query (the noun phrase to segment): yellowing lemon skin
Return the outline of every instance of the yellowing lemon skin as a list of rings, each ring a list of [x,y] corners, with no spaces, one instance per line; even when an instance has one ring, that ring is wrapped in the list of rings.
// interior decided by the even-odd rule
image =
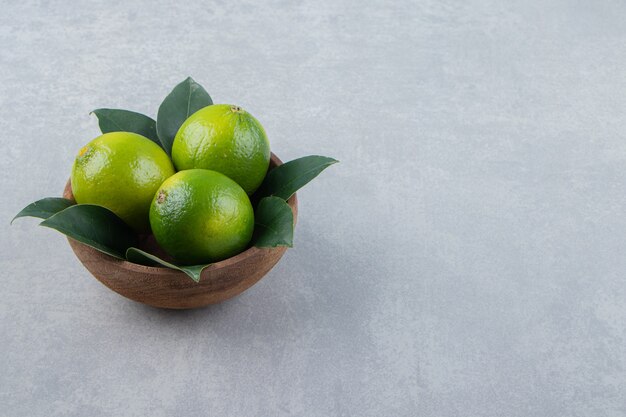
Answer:
[[[197,168],[213,170],[222,173],[235,181],[250,195],[260,186],[267,172],[270,158],[270,146],[264,129],[260,123],[249,113],[237,106],[225,104],[209,105],[199,110],[188,118],[179,129],[173,143],[172,152],[172,157],[174,164],[179,171]]]
[[[168,156],[157,144],[138,134],[127,132],[114,132],[101,135],[90,142],[80,150],[73,165],[71,176],[72,191],[78,204],[93,204],[105,207],[112,211],[138,232],[145,233],[149,231],[149,210],[154,194],[163,181],[175,173],[174,167]]]

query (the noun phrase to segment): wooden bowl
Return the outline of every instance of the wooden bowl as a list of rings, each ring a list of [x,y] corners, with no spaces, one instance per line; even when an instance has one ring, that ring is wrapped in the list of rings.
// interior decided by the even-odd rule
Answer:
[[[162,267],[143,266],[109,256],[75,240],[68,238],[71,247],[77,257],[93,276],[110,289],[125,297],[135,301],[156,307],[175,309],[186,309],[202,307],[224,301],[241,293],[256,283],[272,269],[286,251],[287,247],[267,248],[251,247],[238,255],[210,265],[202,271],[198,284],[182,272]],[[140,248],[162,256],[163,252],[156,244],[153,237],[149,235],[141,238]],[[297,198],[295,193],[288,201],[294,215],[294,225],[297,217]],[[70,181],[67,182],[63,196],[74,201]],[[282,164],[281,160],[272,153],[270,163],[270,169]]]

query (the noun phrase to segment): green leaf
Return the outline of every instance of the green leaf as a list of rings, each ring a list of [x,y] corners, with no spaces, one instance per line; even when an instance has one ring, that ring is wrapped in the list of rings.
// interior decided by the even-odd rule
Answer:
[[[30,204],[20,211],[11,221],[12,224],[15,219],[22,217],[35,217],[45,219],[75,204],[73,201],[63,198],[52,197],[39,200]]]
[[[298,190],[313,179],[329,166],[338,162],[340,162],[332,158],[321,156],[312,155],[290,161],[270,170],[265,179],[258,192],[258,196],[276,196],[287,200]]]
[[[127,248],[136,245],[137,239],[132,229],[111,211],[103,207],[94,205],[82,204],[71,206],[57,213],[43,221],[40,225],[54,229],[72,238],[104,253],[123,260]]]
[[[293,247],[293,213],[291,207],[281,198],[272,196],[261,199],[257,207],[255,214],[255,226],[253,240],[255,247],[273,247],[282,246]]]
[[[145,115],[131,111],[119,109],[111,109],[103,108],[97,109],[92,112],[97,116],[100,129],[103,133],[116,132],[120,131],[136,133],[141,135],[151,140],[161,146],[161,143],[158,138],[156,131],[156,121]]]
[[[176,134],[180,127],[187,118],[196,111],[213,103],[211,98],[204,88],[197,83],[190,77],[176,86],[168,96],[164,100],[159,108],[157,118],[157,131],[161,144],[168,154],[171,154],[172,145]]]
[[[190,266],[180,266],[167,262],[156,256],[134,247],[129,247],[126,252],[126,259],[131,262],[146,265],[152,265],[155,263],[159,264],[163,266],[183,272],[196,282],[199,282],[201,273],[204,268],[211,264]]]

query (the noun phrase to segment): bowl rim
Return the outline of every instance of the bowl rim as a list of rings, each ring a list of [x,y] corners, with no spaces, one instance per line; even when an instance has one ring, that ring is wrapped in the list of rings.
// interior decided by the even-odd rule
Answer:
[[[184,272],[165,267],[157,266],[148,266],[134,263],[124,259],[119,259],[104,253],[98,251],[106,261],[126,270],[137,272],[148,273],[154,275],[169,275],[173,273],[181,274],[185,274]],[[236,255],[218,262],[208,264],[202,271],[201,280],[205,273],[211,271],[229,267],[249,258],[256,256],[263,252],[282,248],[278,247],[270,248],[260,248],[252,246],[244,251]],[[297,194],[295,193],[286,201],[294,213],[294,227],[296,222],[298,207]],[[63,198],[73,197],[71,187],[71,179],[68,179],[63,194]],[[283,164],[282,160],[272,152],[270,156],[270,163],[277,167]],[[81,242],[76,241],[77,243],[82,244]]]

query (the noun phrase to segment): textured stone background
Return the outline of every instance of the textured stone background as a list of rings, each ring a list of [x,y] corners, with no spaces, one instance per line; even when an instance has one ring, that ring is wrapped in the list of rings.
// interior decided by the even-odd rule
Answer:
[[[626,3],[617,1],[422,1],[218,2],[128,1],[88,2],[3,0],[0,9],[0,155],[1,168],[0,415],[7,416],[479,416],[626,416],[626,244],[626,118]],[[217,102],[237,103],[249,109],[266,126],[274,151],[286,160],[316,152],[342,160],[300,193],[301,208],[295,246],[263,281],[235,300],[199,311],[175,312],[155,310],[123,299],[97,283],[75,259],[63,237],[26,218],[9,227],[10,217],[31,200],[61,193],[76,151],[99,132],[91,110],[98,107],[121,107],[154,114],[164,95],[188,74],[204,85]]]

